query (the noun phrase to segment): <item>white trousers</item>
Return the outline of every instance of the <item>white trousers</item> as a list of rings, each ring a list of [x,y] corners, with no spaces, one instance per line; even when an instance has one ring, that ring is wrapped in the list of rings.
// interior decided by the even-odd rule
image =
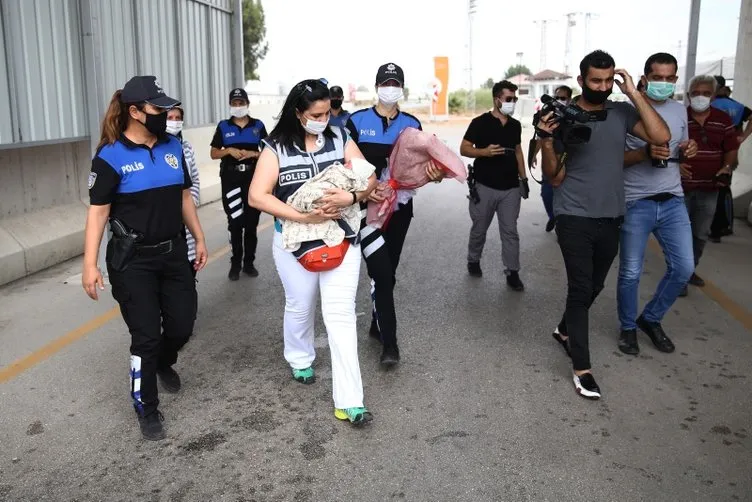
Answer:
[[[281,233],[275,231],[273,242],[273,257],[285,291],[284,336],[284,357],[293,369],[304,369],[310,367],[315,359],[314,338],[314,325],[317,300],[316,292],[320,290],[323,317],[331,354],[333,397],[336,408],[363,407],[363,390],[358,357],[355,301],[360,272],[361,256],[359,246],[350,246],[341,265],[331,271],[316,273],[307,271],[290,252],[284,251]]]

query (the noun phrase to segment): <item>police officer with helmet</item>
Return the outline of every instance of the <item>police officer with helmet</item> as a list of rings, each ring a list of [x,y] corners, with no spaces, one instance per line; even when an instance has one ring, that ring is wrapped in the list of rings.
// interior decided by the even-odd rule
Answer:
[[[231,118],[219,122],[212,140],[210,155],[212,159],[221,159],[220,172],[223,206],[228,219],[228,228],[232,250],[231,267],[228,276],[231,281],[238,281],[241,268],[249,276],[254,277],[259,276],[254,264],[257,241],[257,227],[261,212],[248,204],[248,192],[260,152],[259,143],[268,135],[263,122],[250,116],[248,95],[244,89],[237,88],[230,92],[229,99]]]
[[[107,220],[114,234],[107,244],[106,262],[113,293],[131,335],[130,379],[131,394],[143,437],[148,440],[159,440],[165,437],[158,405],[157,376],[167,392],[177,392],[181,386],[180,377],[172,367],[177,362],[177,353],[188,340],[193,330],[196,294],[183,228],[184,223],[196,240],[195,270],[203,269],[208,259],[204,236],[190,192],[191,183],[180,140],[166,133],[167,111],[180,102],[165,95],[155,76],[137,76],[130,79],[123,88],[114,93],[102,123],[101,140],[93,160],[88,182],[90,201],[85,232],[85,246],[82,282],[86,293],[94,300],[98,299],[97,289],[104,290],[102,274],[97,266],[98,250]]]

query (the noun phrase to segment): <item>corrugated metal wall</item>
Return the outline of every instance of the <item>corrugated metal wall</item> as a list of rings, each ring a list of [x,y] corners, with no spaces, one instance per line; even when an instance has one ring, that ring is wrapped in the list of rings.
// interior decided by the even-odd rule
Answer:
[[[87,130],[81,50],[81,35],[77,0],[2,0],[2,11],[4,48],[7,55],[5,63],[9,93],[6,97],[12,120],[6,124],[7,118],[3,118],[3,132],[10,127],[11,135],[2,134],[1,142],[33,142],[55,139],[80,137],[88,134]]]
[[[86,93],[97,92],[99,113],[103,113],[112,94],[134,75],[156,75],[167,93],[183,101],[186,112],[186,127],[213,123],[227,115],[227,94],[233,86],[243,84],[233,82],[232,0],[2,0],[0,43],[0,110],[10,110],[9,114],[0,111],[0,144],[22,144],[31,142],[65,140],[89,135]],[[87,89],[87,72],[92,70],[84,67],[83,27],[81,3],[85,1],[90,2],[98,69],[96,89]]]

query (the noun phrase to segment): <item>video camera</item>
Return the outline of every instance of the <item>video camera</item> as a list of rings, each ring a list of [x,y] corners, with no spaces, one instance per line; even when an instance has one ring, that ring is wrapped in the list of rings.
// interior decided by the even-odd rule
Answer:
[[[591,133],[591,129],[583,124],[590,122],[605,121],[607,117],[607,110],[601,110],[589,112],[582,109],[572,102],[567,106],[548,95],[543,95],[540,100],[544,105],[539,112],[533,119],[533,124],[536,128],[536,132],[539,137],[550,135],[537,128],[538,123],[540,119],[550,113],[553,113],[551,120],[560,125],[553,133],[553,136],[561,141],[566,145],[582,144],[587,143],[590,139]]]

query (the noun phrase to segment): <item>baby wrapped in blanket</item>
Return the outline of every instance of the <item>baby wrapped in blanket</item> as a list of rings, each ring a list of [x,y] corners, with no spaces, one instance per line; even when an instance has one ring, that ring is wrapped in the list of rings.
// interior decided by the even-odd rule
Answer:
[[[317,201],[326,195],[326,191],[333,188],[337,188],[350,192],[365,191],[368,187],[368,178],[375,172],[375,167],[363,159],[355,158],[345,165],[336,162],[302,185],[287,201],[290,206],[303,213],[311,212],[318,207]],[[357,203],[341,210],[342,220],[329,220],[318,224],[302,223],[286,220],[282,226],[282,235],[284,250],[292,252],[298,250],[303,242],[322,240],[328,246],[335,246],[341,243],[347,235],[356,235],[360,228],[361,216],[360,207]]]

